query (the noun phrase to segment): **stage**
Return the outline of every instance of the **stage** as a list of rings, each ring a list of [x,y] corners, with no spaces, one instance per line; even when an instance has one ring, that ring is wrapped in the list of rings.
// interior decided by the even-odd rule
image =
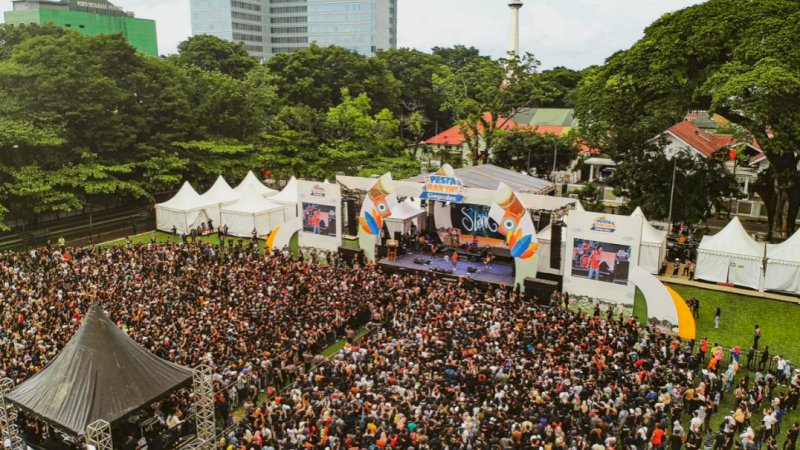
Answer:
[[[513,262],[494,261],[489,268],[482,262],[474,262],[465,260],[459,260],[455,271],[452,263],[441,255],[437,255],[433,260],[430,253],[408,253],[398,256],[393,262],[387,258],[379,259],[379,264],[388,272],[403,271],[430,272],[442,277],[459,278],[466,278],[477,282],[514,286],[514,277]],[[416,264],[415,259],[424,260],[425,264]],[[432,269],[443,269],[449,272],[436,271]],[[469,272],[470,267],[475,268],[475,272]]]

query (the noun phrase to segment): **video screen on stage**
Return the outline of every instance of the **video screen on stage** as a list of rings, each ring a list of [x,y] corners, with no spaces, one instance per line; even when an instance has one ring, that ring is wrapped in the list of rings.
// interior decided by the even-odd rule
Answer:
[[[617,284],[627,285],[630,266],[631,246],[583,239],[574,238],[574,245],[572,257],[571,274],[574,277]]]
[[[474,236],[481,238],[495,239],[500,241],[504,240],[504,236],[498,232],[498,225],[494,220],[489,217],[489,206],[468,204],[452,204],[450,211],[452,226],[461,230],[462,234]]]
[[[337,235],[336,216],[335,206],[324,205],[302,202],[303,220],[303,231],[324,236],[331,236],[335,237]]]

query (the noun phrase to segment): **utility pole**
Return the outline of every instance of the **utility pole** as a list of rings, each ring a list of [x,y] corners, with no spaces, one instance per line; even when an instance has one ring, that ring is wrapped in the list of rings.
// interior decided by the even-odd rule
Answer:
[[[677,163],[677,159],[673,159],[673,164],[674,162],[673,169],[672,180],[670,198],[669,206],[668,229],[668,236],[672,231],[672,221],[673,203],[675,186]]]

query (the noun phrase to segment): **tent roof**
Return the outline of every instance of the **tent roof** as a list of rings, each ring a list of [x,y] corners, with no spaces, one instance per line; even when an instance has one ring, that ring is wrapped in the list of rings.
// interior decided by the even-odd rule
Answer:
[[[232,204],[222,208],[222,212],[230,212],[252,214],[256,214],[276,210],[282,210],[282,206],[265,199],[262,195],[258,193],[255,187],[248,186],[246,190],[242,192],[242,196],[239,200]]]
[[[480,188],[495,191],[498,187],[499,183],[502,182],[509,186],[516,193],[546,194],[554,190],[554,184],[551,182],[490,164],[484,164],[480,165],[460,168],[454,170],[455,176],[459,178],[467,188]],[[422,174],[409,178],[408,181],[413,181],[424,184],[426,177],[430,174]]]
[[[241,195],[236,191],[226,182],[222,176],[218,176],[215,182],[210,189],[201,195],[201,201],[203,205],[210,205],[233,202],[239,199]]]
[[[279,191],[269,188],[262,183],[252,171],[248,171],[247,175],[245,177],[235,189],[239,194],[244,194],[248,187],[254,187],[257,193],[263,196],[267,196],[275,194]]]
[[[787,240],[779,244],[767,244],[767,255],[769,259],[794,262],[800,263],[800,230],[798,230]]]
[[[158,207],[177,210],[188,210],[199,209],[202,202],[201,197],[194,189],[188,181],[185,181],[178,192],[170,199],[165,202],[155,205]]]
[[[764,254],[764,244],[757,242],[751,238],[742,225],[738,218],[735,216],[723,229],[713,236],[704,236],[697,250],[702,251],[745,256],[763,258]]]
[[[659,230],[650,224],[640,207],[637,207],[631,215],[631,217],[642,217],[643,221],[643,224],[641,240],[643,243],[658,244],[666,243],[667,236],[667,232]]]
[[[112,423],[171,392],[191,382],[193,370],[161,359],[141,347],[111,321],[98,305],[93,305],[89,310],[80,328],[51,363],[40,372],[13,389],[6,397],[12,403],[75,435],[83,435],[87,426],[100,418]]]
[[[296,178],[292,176],[284,188],[278,193],[269,198],[270,200],[275,202],[296,204],[298,200],[298,183]]]
[[[402,220],[410,219],[425,213],[419,205],[419,199],[414,199],[417,201],[412,201],[410,197],[409,197],[398,205],[398,206],[392,209],[389,219]]]

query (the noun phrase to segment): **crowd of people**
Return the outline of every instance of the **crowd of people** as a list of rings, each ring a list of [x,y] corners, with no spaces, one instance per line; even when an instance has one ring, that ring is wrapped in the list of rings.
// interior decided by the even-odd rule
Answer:
[[[472,286],[439,278],[434,274],[385,274],[375,267],[344,264],[334,253],[292,258],[286,250],[263,256],[241,245],[221,251],[208,244],[152,244],[90,249],[58,248],[0,255],[2,318],[0,375],[22,381],[43,368],[74,333],[90,303],[99,303],[119,326],[144,347],[164,358],[191,367],[205,361],[215,371],[217,416],[229,426],[217,445],[224,450],[303,449],[405,449],[664,450],[729,449],[776,450],[778,437],[792,450],[797,439],[798,425],[784,423],[784,414],[797,408],[799,374],[757,369],[753,376],[738,374],[738,352],[729,364],[720,345],[689,342],[641,328],[635,320],[596,308],[593,315],[565,308],[559,303],[547,307],[508,288]],[[326,363],[319,350],[342,336],[349,340],[342,350]],[[232,424],[232,407],[247,402],[247,415],[238,424]],[[356,341],[355,329],[370,321],[372,332]],[[712,427],[711,416],[722,417],[722,425]],[[178,423],[185,412],[168,411]],[[189,404],[175,401],[173,407],[187,409]],[[733,403],[732,411],[720,407]]]

